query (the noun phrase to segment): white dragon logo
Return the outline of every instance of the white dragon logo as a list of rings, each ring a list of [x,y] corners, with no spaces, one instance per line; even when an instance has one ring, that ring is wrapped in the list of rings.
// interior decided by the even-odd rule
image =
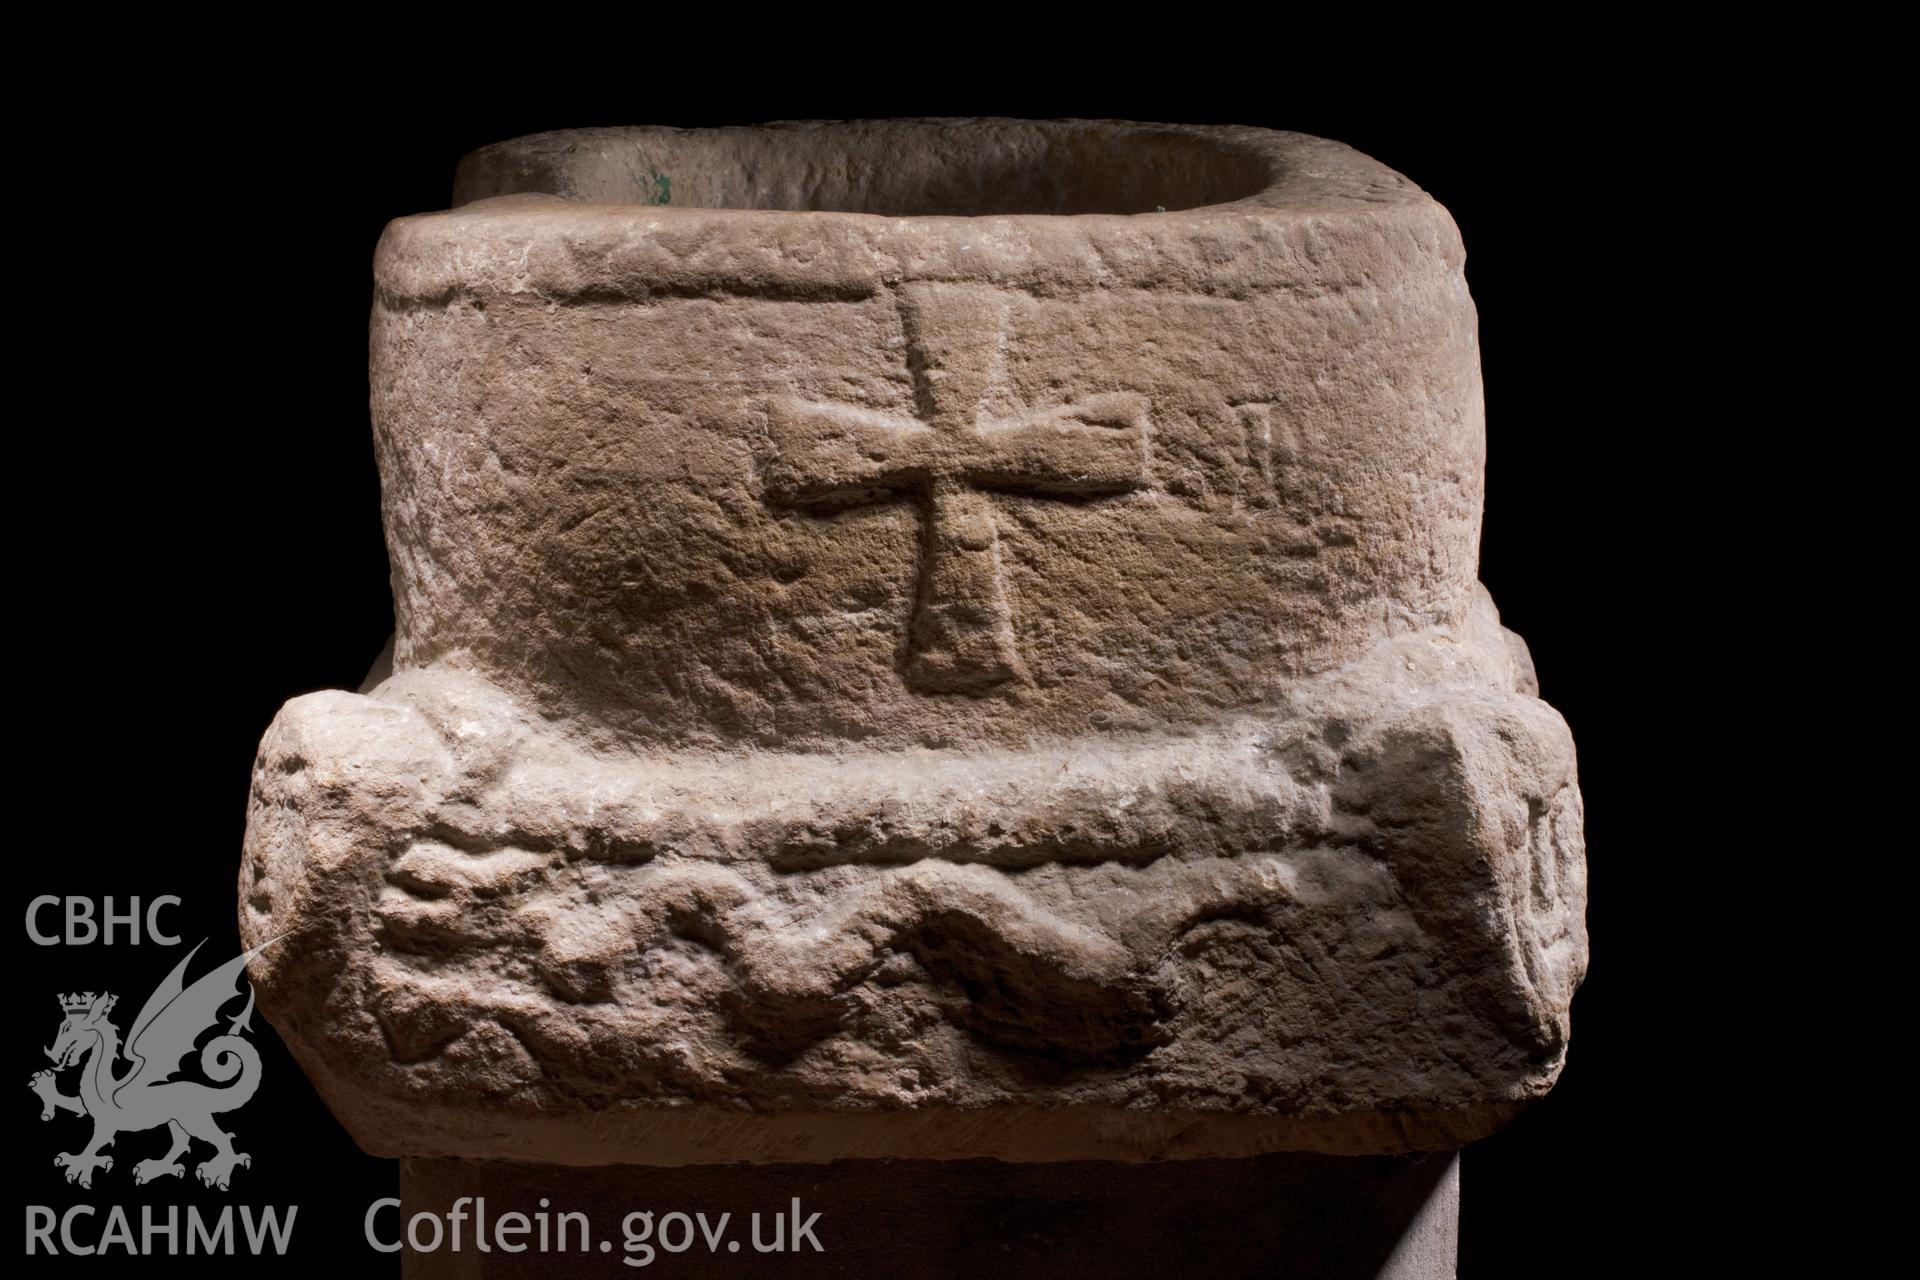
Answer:
[[[51,1119],[57,1110],[84,1113],[94,1120],[92,1139],[82,1151],[55,1156],[68,1181],[89,1188],[95,1169],[111,1171],[113,1160],[102,1153],[119,1133],[168,1126],[172,1146],[163,1157],[139,1161],[133,1171],[135,1184],[185,1173],[180,1159],[195,1138],[214,1146],[216,1153],[196,1166],[201,1182],[227,1190],[235,1166],[251,1166],[251,1156],[233,1149],[231,1138],[212,1118],[240,1107],[256,1093],[261,1071],[258,1051],[239,1034],[246,1029],[254,1001],[249,984],[245,1009],[228,1021],[228,1032],[210,1039],[200,1051],[200,1070],[220,1088],[192,1080],[171,1080],[201,1035],[219,1022],[219,1010],[238,994],[234,984],[250,959],[271,942],[246,952],[184,987],[183,975],[202,942],[192,950],[150,996],[129,1031],[124,1051],[109,1016],[118,997],[88,993],[60,997],[64,1018],[54,1044],[45,1051],[56,1067],[33,1074],[28,1087],[43,1100],[42,1121]],[[76,1097],[58,1093],[55,1074],[84,1061]],[[116,1079],[112,1067],[123,1051],[132,1068]]]

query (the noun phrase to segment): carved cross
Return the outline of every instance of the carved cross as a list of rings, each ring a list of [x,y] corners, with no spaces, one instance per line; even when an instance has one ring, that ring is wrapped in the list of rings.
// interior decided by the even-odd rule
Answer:
[[[929,692],[983,693],[1024,673],[1017,653],[998,545],[995,493],[1083,501],[1143,488],[1146,483],[1146,397],[1115,392],[1009,420],[987,420],[981,410],[997,371],[1006,325],[1006,304],[995,292],[980,286],[918,285],[902,290],[909,367],[915,383],[917,420],[905,420],[846,405],[777,398],[768,405],[768,431],[772,454],[765,471],[767,501],[823,514],[884,501],[916,501],[923,513],[916,601],[907,636],[905,674],[910,685]]]

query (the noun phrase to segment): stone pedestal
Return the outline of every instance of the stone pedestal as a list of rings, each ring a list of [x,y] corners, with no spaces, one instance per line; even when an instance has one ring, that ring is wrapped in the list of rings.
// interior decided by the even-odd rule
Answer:
[[[400,1241],[406,1220],[424,1212],[440,1222],[419,1226],[419,1241],[434,1248],[406,1251],[404,1273],[411,1280],[609,1275],[634,1269],[619,1264],[628,1257],[663,1275],[684,1276],[1021,1278],[1286,1276],[1287,1280],[1443,1280],[1455,1275],[1460,1180],[1456,1157],[1341,1157],[1295,1154],[1148,1164],[1101,1162],[1017,1165],[991,1161],[847,1161],[823,1165],[570,1168],[452,1160],[406,1160],[402,1166],[402,1206],[375,1223],[383,1241]],[[506,1244],[539,1244],[540,1214],[547,1214],[548,1248],[509,1253],[496,1246],[499,1220],[514,1211],[525,1215],[530,1229],[507,1234]],[[560,1250],[560,1213],[584,1214],[593,1235],[568,1222]],[[461,1248],[453,1249],[451,1224],[459,1214]],[[774,1251],[776,1218],[785,1224]]]

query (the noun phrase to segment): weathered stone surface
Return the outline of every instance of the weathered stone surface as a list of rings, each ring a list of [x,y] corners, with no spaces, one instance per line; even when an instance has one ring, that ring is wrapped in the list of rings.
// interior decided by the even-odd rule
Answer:
[[[1401,177],[1335,143],[1265,131],[1072,122],[911,122],[692,132],[639,128],[546,135],[482,150],[461,167],[455,211],[394,222],[377,256],[372,395],[399,622],[390,670],[364,694],[316,693],[283,708],[258,757],[240,891],[247,942],[287,935],[255,969],[262,1006],[361,1144],[378,1153],[591,1163],[967,1156],[1056,1159],[1446,1148],[1482,1135],[1556,1078],[1585,953],[1581,813],[1570,738],[1475,579],[1483,459],[1478,355],[1458,236],[1445,211]]]

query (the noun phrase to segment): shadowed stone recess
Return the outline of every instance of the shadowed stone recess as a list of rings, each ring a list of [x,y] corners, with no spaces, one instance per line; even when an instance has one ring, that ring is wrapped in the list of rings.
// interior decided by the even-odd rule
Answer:
[[[912,121],[693,131],[633,127],[540,135],[479,150],[460,166],[454,210],[394,221],[377,249],[370,383],[398,632],[366,688],[293,699],[268,729],[255,766],[239,898],[246,943],[287,938],[253,962],[260,1004],[359,1144],[375,1154],[569,1164],[807,1163],[857,1157],[1079,1160],[1447,1150],[1484,1135],[1555,1082],[1586,957],[1581,806],[1572,740],[1477,580],[1484,438],[1476,324],[1452,219],[1407,179],[1340,145],[1291,133],[1101,122]]]

